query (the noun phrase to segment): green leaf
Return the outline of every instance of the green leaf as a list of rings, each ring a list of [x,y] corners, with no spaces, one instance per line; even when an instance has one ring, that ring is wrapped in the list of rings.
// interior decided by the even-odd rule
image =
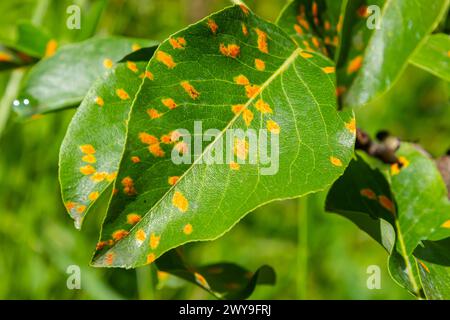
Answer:
[[[270,267],[266,265],[259,268],[254,272],[251,272],[233,263],[219,263],[198,267],[194,267],[186,263],[178,248],[167,252],[156,261],[156,265],[160,271],[166,272],[188,281],[196,285],[209,292],[217,298],[222,299],[246,299],[252,294],[257,284],[275,285],[275,271]]]
[[[163,43],[148,64],[147,70],[153,76],[145,79],[136,94],[127,85],[133,81],[125,78],[108,85],[108,90],[90,94],[91,99],[97,96],[116,94],[115,100],[105,101],[103,111],[121,104],[125,108],[131,103],[125,148],[114,187],[116,195],[112,197],[103,227],[99,249],[93,260],[94,266],[134,267],[150,263],[165,252],[186,242],[214,239],[225,233],[247,213],[259,206],[274,200],[297,197],[326,188],[342,173],[352,154],[354,139],[354,119],[352,113],[337,113],[333,63],[321,55],[303,52],[280,28],[257,17],[245,7],[234,6],[211,16],[179,32]],[[241,148],[240,156],[246,155],[247,163],[206,164],[205,160],[211,149],[216,148],[228,129],[246,129],[247,125],[256,130],[269,127],[280,140],[279,167],[273,176],[267,174],[268,165],[249,164],[247,158],[254,155]],[[75,143],[67,140],[61,152],[61,173],[61,180],[75,178],[92,182],[93,173],[80,174],[80,167],[85,166],[80,145],[91,145],[96,152],[95,173],[113,173],[116,169],[119,144],[113,143],[121,129],[108,130],[105,137],[89,132]],[[186,150],[187,136],[176,136],[183,127],[193,134],[195,121],[202,121],[203,130],[219,129],[214,140],[200,142],[203,148],[191,164],[174,164],[170,157],[172,150]],[[62,187],[65,201],[85,209],[91,204],[90,196],[92,189]],[[105,127],[120,126],[114,121],[100,121]],[[72,129],[79,125],[81,116],[71,124]],[[269,143],[268,150],[276,147],[276,143]],[[128,70],[130,78],[139,76]],[[76,207],[72,206],[72,217],[76,214]],[[63,163],[70,154],[73,159]],[[235,105],[243,105],[237,111]],[[246,122],[242,114],[245,110]]]
[[[433,31],[446,11],[449,0],[423,1],[397,0],[387,0],[382,10],[380,28],[373,31],[362,60],[362,66],[344,100],[345,104],[351,106],[359,106],[364,105],[387,91],[399,77],[417,48],[425,41],[428,34]]]
[[[17,51],[7,47],[0,45],[0,71],[3,71],[17,68],[31,64],[36,62],[38,60],[31,57],[22,52]]]
[[[319,51],[328,56],[333,57],[339,46],[343,17],[341,14],[341,10],[346,7],[348,0],[318,0],[314,1],[306,0],[293,0],[288,3],[281,13],[277,20],[276,24],[280,27],[296,42],[299,47],[309,51]]]
[[[133,51],[133,48],[145,47],[155,45],[155,41],[115,37],[107,37],[105,38],[95,38],[82,42],[62,47],[52,57],[42,60],[32,68],[26,78],[18,100],[19,104],[14,109],[21,116],[25,117],[35,114],[53,111],[63,108],[75,106],[81,102],[93,82],[127,54]]]
[[[23,22],[19,23],[17,27],[18,33],[16,41],[9,46],[19,51],[23,52],[30,56],[37,58],[41,58],[45,56],[53,54],[57,47],[56,41],[51,39],[51,38],[45,31],[29,22]]]
[[[450,81],[450,36],[445,34],[435,34],[428,37],[426,41],[412,57],[410,61],[414,65],[427,71],[447,81]]]

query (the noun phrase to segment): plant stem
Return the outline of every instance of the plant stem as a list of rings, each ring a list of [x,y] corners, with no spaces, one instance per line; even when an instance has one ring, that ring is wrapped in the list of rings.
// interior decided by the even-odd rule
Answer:
[[[20,86],[21,81],[24,75],[24,69],[17,69],[12,72],[8,82],[3,96],[0,102],[0,134],[2,133],[7,123],[10,113],[12,104],[18,93]]]
[[[141,300],[156,300],[155,287],[156,284],[153,277],[154,265],[150,265],[136,268],[136,273],[138,293],[138,298]]]
[[[308,196],[306,196],[297,200],[297,213],[298,223],[297,228],[298,232],[297,237],[298,235],[297,254],[297,297],[299,300],[303,300],[307,299],[307,289],[308,267],[308,200]]]

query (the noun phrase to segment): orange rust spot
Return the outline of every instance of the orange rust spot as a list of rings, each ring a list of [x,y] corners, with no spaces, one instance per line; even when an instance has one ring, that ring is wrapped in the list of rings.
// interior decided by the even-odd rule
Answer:
[[[317,48],[319,48],[320,44],[320,43],[316,37],[312,37],[312,40],[311,38],[313,45]]]
[[[259,59],[255,59],[255,65],[256,69],[260,71],[264,71],[265,69],[265,62],[263,60]]]
[[[116,92],[117,96],[121,99],[124,100],[130,99],[130,97],[127,92],[123,89],[119,88],[121,89],[117,89]]]
[[[240,165],[237,163],[233,161],[231,161],[229,165],[231,169],[236,171],[240,169]]]
[[[156,59],[160,62],[167,66],[170,69],[174,68],[176,65],[176,64],[173,60],[172,56],[162,51],[158,51],[156,55]]]
[[[164,281],[168,279],[169,275],[169,273],[168,272],[160,271],[158,269],[157,274],[157,276],[159,281]]]
[[[125,230],[121,229],[122,230],[118,230],[114,232],[113,231],[112,237],[114,241],[118,241],[122,239],[129,234],[129,232]]]
[[[401,169],[407,168],[408,167],[410,163],[409,162],[405,157],[401,156],[398,160],[398,163],[395,163],[391,165],[391,175],[396,175],[400,173]]]
[[[117,176],[117,172],[113,172],[106,175],[106,180],[109,182],[111,182],[115,180]]]
[[[210,288],[209,285],[204,277],[200,274],[196,272],[194,272],[194,275],[197,283],[198,283],[204,287],[208,289]]]
[[[171,39],[170,37],[169,42],[173,48],[174,49],[184,49],[186,42],[184,38],[180,37],[176,38],[178,39],[172,38]]]
[[[95,192],[91,192],[88,196],[89,200],[94,201],[98,199],[99,195],[100,195],[98,191],[93,191]]]
[[[278,134],[280,133],[280,129],[279,124],[272,120],[268,120],[267,123],[267,127],[268,131],[269,131],[274,134]]]
[[[151,264],[152,263],[156,260],[156,257],[154,253],[151,253],[147,255],[147,264]]]
[[[359,191],[362,196],[372,200],[376,200],[377,198],[376,194],[375,193],[372,189],[368,188],[366,188]]]
[[[450,229],[450,220],[448,220],[444,222],[441,226],[441,227]]]
[[[135,225],[136,224],[141,220],[141,216],[135,213],[131,213],[127,215],[127,223],[131,225]]]
[[[297,20],[300,25],[303,29],[309,30],[310,28],[309,24],[303,17],[299,15],[298,17],[297,15]]]
[[[425,269],[427,273],[430,273],[430,270],[429,269],[422,261],[418,260],[421,266]]]
[[[315,18],[318,14],[318,6],[316,2],[314,1],[313,0],[312,7],[312,13],[314,17],[315,15]]]
[[[114,253],[107,253],[105,257],[105,263],[108,265],[112,265],[114,261],[115,257]]]
[[[239,56],[240,52],[240,48],[238,45],[234,44],[228,44],[226,47],[222,42],[219,47],[219,51],[225,56],[231,57],[232,58],[236,58]]]
[[[200,93],[187,81],[183,81],[182,80],[181,85],[185,91],[186,91],[193,100],[196,100],[200,95]]]
[[[301,51],[299,54],[300,56],[306,59],[312,58],[313,56],[313,55],[305,51]]]
[[[207,24],[209,28],[213,34],[216,34],[218,29],[218,25],[216,24],[214,20],[210,19],[209,19],[207,23]]]
[[[139,138],[142,143],[151,145],[159,142],[158,138],[145,132],[140,132],[139,134]]]
[[[342,165],[342,161],[339,159],[333,156],[330,157],[330,162],[335,166],[341,167]]]
[[[137,192],[134,186],[134,182],[132,178],[128,176],[124,178],[123,178],[121,182],[124,188],[123,187],[123,192],[127,195],[131,196],[136,194]]]
[[[251,98],[255,97],[259,94],[260,90],[260,87],[257,85],[246,85],[245,88],[247,97]]]
[[[368,9],[369,8],[365,5],[360,6],[357,10],[357,13],[359,17],[363,18],[367,18],[369,14]]]
[[[137,230],[135,237],[138,242],[142,243],[146,238],[146,234],[144,230],[142,229],[138,229],[140,230]]]
[[[242,34],[243,32],[244,36],[248,36],[248,31],[247,26],[243,23],[241,24],[242,30]]]
[[[347,88],[343,86],[338,86],[336,89],[336,96],[339,97],[341,96],[346,92]]]
[[[65,206],[67,210],[71,211],[71,210],[75,208],[76,204],[76,203],[69,201],[70,202],[66,202]]]
[[[96,172],[91,176],[91,180],[97,183],[98,182],[100,182],[104,180],[108,175],[106,172]]]
[[[86,205],[77,205],[76,210],[76,211],[78,214],[82,214],[85,210],[86,209]]]
[[[90,175],[94,173],[95,173],[95,168],[90,165],[86,165],[81,167],[80,168],[80,172],[85,175]]]
[[[94,155],[90,154],[87,154],[82,157],[82,161],[89,163],[91,163],[91,164],[96,162],[96,159]]]
[[[137,73],[139,71],[136,64],[134,62],[128,61],[127,62],[127,68],[131,70],[132,72]]]
[[[402,168],[406,168],[408,167],[410,163],[409,160],[407,160],[404,156],[400,156],[399,159],[400,164],[401,162]]]
[[[255,104],[255,108],[259,111],[264,114],[267,113],[273,113],[273,112],[270,106],[265,102],[261,99],[259,99]]]
[[[239,85],[249,85],[250,83],[248,79],[248,78],[243,75],[238,75],[238,76],[234,78],[234,82]]]
[[[244,105],[233,105],[232,108],[232,112],[236,115],[243,111],[245,107]]]
[[[114,243],[113,242],[112,240],[107,240],[109,241],[101,241],[96,244],[96,251],[98,251],[102,249],[106,246],[110,246]]]
[[[353,118],[347,123],[345,123],[345,125],[346,129],[354,135],[355,133],[356,135],[356,122],[355,118]]]
[[[268,53],[267,34],[263,31],[258,28],[255,29],[258,37],[257,42],[258,48],[261,52],[266,53]]]
[[[156,157],[164,157],[165,155],[165,153],[160,146],[160,144],[158,143],[157,143],[150,145],[148,148],[149,152]]]
[[[347,68],[347,74],[351,74],[357,71],[361,68],[363,60],[363,57],[360,55],[350,61]]]
[[[117,188],[113,188],[112,193],[113,196],[117,195],[119,190]]]
[[[248,146],[248,142],[244,139],[242,139],[236,138],[234,142],[234,152],[237,157],[243,160],[244,160],[247,158],[249,145]]]
[[[160,140],[161,140],[162,143],[166,144],[170,144],[174,142],[173,140],[172,142],[172,135],[170,134],[165,134],[167,135],[163,135]]]
[[[173,109],[177,107],[177,105],[174,100],[170,98],[166,98],[161,100],[164,106],[165,106],[172,110]]]
[[[295,30],[297,34],[301,35],[305,34],[304,33],[301,27],[299,26],[301,25],[295,24],[294,25],[294,30]]]
[[[95,103],[101,107],[105,106],[104,105],[104,101],[101,97],[97,96],[95,99]]]
[[[239,5],[244,14],[247,15],[249,14],[249,9],[243,4],[241,4]]]
[[[250,126],[252,119],[253,121],[254,116],[252,111],[248,109],[246,109],[243,111],[243,115],[242,115],[247,127]]]
[[[326,67],[322,68],[323,72],[327,73],[325,74],[330,74],[335,72],[335,67]]]
[[[181,192],[177,191],[176,191],[173,196],[172,200],[172,204],[179,210],[182,212],[186,212],[188,209],[189,205],[188,201]]]
[[[0,52],[0,62],[7,62],[12,61],[12,56],[5,52]]]
[[[395,206],[393,202],[387,197],[383,195],[382,195],[378,197],[378,198],[380,205],[392,213],[395,213]]]
[[[80,148],[81,152],[87,154],[94,154],[96,152],[95,148],[91,145],[89,144],[85,144],[87,145],[81,145]]]
[[[190,224],[186,224],[183,228],[183,233],[187,235],[190,235],[192,233],[193,229],[192,225]]]
[[[156,236],[153,232],[150,237],[150,241],[149,242],[150,248],[154,250],[155,249],[158,247],[160,240],[160,236]]]
[[[331,25],[329,21],[325,21],[324,24],[324,28],[327,32],[328,31],[331,29]]]
[[[395,164],[392,164],[390,168],[391,170],[391,175],[398,175],[400,172],[400,168],[398,163],[393,163]]]
[[[133,46],[131,47],[133,52],[138,50],[142,48],[141,47],[139,44],[135,43],[131,45]]]
[[[132,156],[131,159],[132,162],[135,163],[140,163],[141,161],[141,159],[137,156]]]
[[[336,35],[333,39],[333,44],[334,46],[338,46],[339,44],[339,37],[337,36]]]
[[[113,61],[111,59],[107,58],[103,60],[103,66],[108,69],[112,68],[113,64]]]
[[[155,109],[152,108],[147,110],[147,113],[151,119],[155,119],[161,117],[161,114]]]
[[[50,57],[54,55],[57,49],[58,45],[56,40],[52,39],[51,40],[50,39],[46,45],[45,54],[44,56],[46,57]]]
[[[140,75],[139,78],[143,79],[144,78],[151,79],[149,80],[154,80],[154,76],[150,71],[146,71]]]
[[[168,182],[170,186],[171,184],[172,186],[176,184],[179,179],[179,176],[172,176],[168,178]]]

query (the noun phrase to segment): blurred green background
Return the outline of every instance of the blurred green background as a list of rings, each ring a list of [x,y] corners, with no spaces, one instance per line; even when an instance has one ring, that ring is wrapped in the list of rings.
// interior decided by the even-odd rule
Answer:
[[[76,231],[61,202],[57,174],[57,167],[59,147],[69,122],[76,110],[68,110],[21,123],[13,114],[2,113],[0,117],[7,118],[7,124],[0,136],[0,299],[144,299],[148,298],[179,299],[211,299],[208,294],[195,286],[178,279],[161,277],[161,282],[155,291],[148,279],[148,266],[141,270],[116,270],[96,269],[88,266],[98,235],[106,204],[101,202],[90,214],[82,231]],[[387,256],[384,250],[350,222],[338,216],[323,212],[324,192],[302,199],[272,203],[251,213],[237,226],[217,241],[188,244],[185,251],[191,263],[199,264],[223,261],[234,262],[253,270],[266,263],[274,267],[277,273],[276,286],[262,286],[257,288],[251,299],[409,299],[413,298],[391,280],[387,270]],[[386,129],[406,140],[418,141],[435,156],[443,154],[450,146],[450,123],[449,88],[447,84],[413,67],[409,68],[391,91],[373,104],[357,111],[358,125],[373,134],[382,129]],[[101,12],[95,34],[114,34],[163,40],[176,31],[214,11],[230,4],[225,0],[110,0]],[[62,44],[81,40],[89,34],[83,28],[83,22],[90,23],[97,17],[94,11],[96,1],[26,0],[2,0],[0,6],[2,12],[0,41],[14,39],[17,21],[34,19]],[[273,22],[284,4],[285,0],[247,0],[247,4],[258,14]],[[89,18],[82,21],[82,30],[68,30],[65,26],[67,16],[66,7],[72,4],[79,5]],[[69,265],[79,265],[82,273],[81,290],[69,290],[66,285],[67,275],[66,270]],[[378,265],[382,271],[381,290],[369,290],[366,285],[368,275],[365,271],[369,265]],[[12,73],[4,72],[0,74],[0,97],[3,94]]]

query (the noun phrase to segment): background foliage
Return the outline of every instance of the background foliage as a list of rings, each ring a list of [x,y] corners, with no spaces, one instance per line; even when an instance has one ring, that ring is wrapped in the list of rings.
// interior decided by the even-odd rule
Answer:
[[[57,178],[57,164],[59,147],[74,110],[69,110],[22,122],[11,114],[0,140],[0,298],[73,298],[77,299],[102,298],[200,298],[211,298],[207,293],[180,280],[160,274],[161,286],[156,292],[149,290],[152,279],[145,268],[136,270],[96,269],[88,266],[106,205],[100,202],[90,214],[82,234],[74,229],[62,205]],[[272,299],[307,298],[330,299],[383,299],[412,298],[392,281],[388,274],[385,253],[382,248],[350,222],[339,216],[323,213],[324,192],[304,199],[273,203],[263,207],[250,214],[237,226],[217,241],[186,245],[185,250],[191,261],[201,264],[222,261],[233,261],[253,270],[264,264],[270,264],[277,272],[278,278],[275,287],[258,287],[251,298]],[[418,141],[435,156],[443,154],[450,145],[450,123],[449,88],[446,83],[410,65],[406,72],[391,91],[381,99],[357,112],[359,125],[372,134],[383,128],[406,140]],[[208,14],[229,4],[226,0],[180,0],[126,1],[110,0],[101,17],[96,34],[114,34],[162,41],[170,34]],[[74,2],[52,0],[41,19],[43,26],[62,43],[84,39],[86,30],[72,31],[65,28],[65,8]],[[31,18],[38,1],[20,1],[6,0],[1,3],[2,11],[10,13],[0,23],[3,31],[2,40],[14,40],[17,20]],[[247,1],[248,5],[261,16],[273,21],[286,2],[283,0],[271,1]],[[66,267],[73,263],[82,267],[82,291],[66,289]],[[366,267],[374,264],[380,266],[382,271],[382,290],[368,290],[366,286]],[[10,73],[0,73],[0,88],[3,95]],[[82,7],[91,7],[94,2],[78,1]]]

